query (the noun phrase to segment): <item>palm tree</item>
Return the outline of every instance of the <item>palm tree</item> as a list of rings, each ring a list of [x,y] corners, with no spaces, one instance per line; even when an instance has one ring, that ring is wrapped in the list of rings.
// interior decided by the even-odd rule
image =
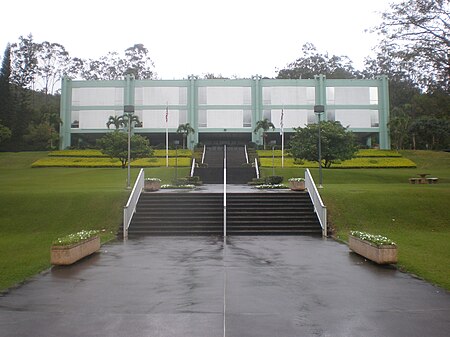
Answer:
[[[125,126],[126,123],[124,119],[124,116],[110,116],[106,125],[108,128],[109,129],[111,125],[114,125],[117,131],[120,127]]]
[[[179,133],[181,133],[183,137],[183,149],[185,149],[185,142],[187,138],[188,135],[192,133],[195,133],[195,130],[191,127],[190,123],[185,123],[187,124],[180,124],[176,132]]]
[[[271,127],[273,131],[274,129],[275,131],[275,127],[273,123],[266,118],[265,119],[258,121],[256,124],[254,131],[255,135],[261,128],[263,131],[263,141],[264,149],[266,149],[266,144],[267,132]]]

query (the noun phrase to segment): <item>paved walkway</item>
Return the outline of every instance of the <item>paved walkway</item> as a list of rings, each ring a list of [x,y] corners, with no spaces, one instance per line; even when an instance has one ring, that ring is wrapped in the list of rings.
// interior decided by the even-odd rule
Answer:
[[[450,336],[450,294],[391,267],[377,266],[348,251],[348,247],[331,240],[309,237],[261,237],[230,237],[225,245],[221,238],[206,237],[172,238],[150,237],[108,244],[102,247],[100,252],[70,267],[55,267],[0,297],[0,336],[146,336],[182,337],[224,336],[243,337],[250,336],[265,337],[316,336],[413,337]]]

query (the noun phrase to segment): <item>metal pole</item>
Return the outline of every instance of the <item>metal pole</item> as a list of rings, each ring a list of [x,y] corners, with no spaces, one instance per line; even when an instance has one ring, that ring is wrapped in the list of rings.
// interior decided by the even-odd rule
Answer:
[[[322,188],[322,171],[321,158],[322,160],[321,149],[321,113],[319,113],[318,116],[318,130],[319,128],[318,135],[318,146],[319,172],[319,188]]]
[[[276,175],[275,174],[274,165],[274,146],[272,146],[272,176]]]
[[[129,189],[131,188],[130,184],[131,184],[130,165],[130,160],[131,154],[130,156],[131,148],[131,117],[129,113],[128,116],[128,155],[127,160],[128,164],[127,173],[127,188]]]

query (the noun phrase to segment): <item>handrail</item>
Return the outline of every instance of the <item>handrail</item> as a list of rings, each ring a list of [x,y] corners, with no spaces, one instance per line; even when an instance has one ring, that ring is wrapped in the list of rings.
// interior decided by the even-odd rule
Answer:
[[[226,175],[227,167],[227,152],[226,145],[224,145],[224,168],[223,177],[224,175],[223,182],[224,186],[223,191],[223,216],[224,227],[223,231],[224,239],[227,235],[227,209],[226,211],[227,205],[227,179]]]
[[[247,149],[247,145],[245,145],[245,151],[246,163],[248,164],[249,163],[249,159]]]
[[[139,199],[141,193],[144,187],[144,182],[145,176],[144,169],[141,169],[139,173],[130,195],[127,203],[124,207],[123,214],[123,238],[127,240],[128,234],[128,229],[130,225],[133,216],[136,210],[136,206]]]
[[[256,174],[256,178],[259,179],[260,177],[260,173],[259,171],[257,158],[255,158],[255,164]]]
[[[190,176],[191,177],[193,177],[195,166],[195,158],[193,158],[191,167]]]
[[[206,149],[206,145],[204,145],[203,148],[202,159],[201,163],[204,164],[204,161]]]
[[[314,206],[314,209],[318,217],[320,224],[322,228],[322,234],[325,238],[327,235],[327,209],[323,202],[310,172],[309,169],[306,169],[305,174],[305,186],[310,196],[312,202]]]

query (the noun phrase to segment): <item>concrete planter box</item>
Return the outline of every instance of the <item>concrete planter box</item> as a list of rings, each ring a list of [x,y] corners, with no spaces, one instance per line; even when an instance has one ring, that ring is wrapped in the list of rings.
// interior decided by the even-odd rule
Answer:
[[[56,265],[68,265],[72,264],[81,259],[95,252],[100,249],[100,236],[95,236],[83,241],[76,244],[65,246],[52,246],[51,251],[51,264]]]
[[[356,253],[366,258],[379,264],[390,264],[397,263],[397,245],[389,245],[377,246],[367,241],[362,240],[349,234],[349,248]]]
[[[305,189],[305,181],[289,181],[289,187],[291,190],[298,191],[304,191]]]
[[[157,191],[161,188],[161,182],[159,181],[144,181],[144,191],[148,192]]]

